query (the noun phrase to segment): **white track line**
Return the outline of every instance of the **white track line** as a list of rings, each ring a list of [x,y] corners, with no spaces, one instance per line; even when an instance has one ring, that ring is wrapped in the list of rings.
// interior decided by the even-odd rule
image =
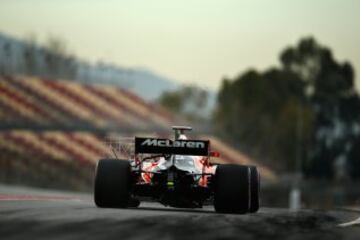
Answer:
[[[337,225],[340,227],[345,227],[356,226],[360,227],[360,216],[358,219],[348,222]]]

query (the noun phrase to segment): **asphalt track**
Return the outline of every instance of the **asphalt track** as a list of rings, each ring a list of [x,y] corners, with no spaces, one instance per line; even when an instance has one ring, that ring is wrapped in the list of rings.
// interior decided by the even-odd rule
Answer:
[[[359,217],[360,212],[337,210],[330,211],[310,210],[303,210],[296,212],[291,212],[285,209],[263,208],[256,214],[242,215],[222,214],[214,213],[212,206],[199,210],[190,210],[167,208],[155,203],[142,203],[139,209],[99,209],[94,206],[91,195],[73,193],[50,191],[18,187],[0,186],[0,239],[318,239],[360,239],[360,227],[338,227],[338,224],[350,221]]]

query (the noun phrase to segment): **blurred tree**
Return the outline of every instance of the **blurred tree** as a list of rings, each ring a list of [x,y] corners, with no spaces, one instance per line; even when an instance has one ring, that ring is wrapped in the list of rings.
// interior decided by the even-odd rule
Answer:
[[[206,117],[206,113],[204,111],[207,105],[208,95],[207,91],[197,86],[191,85],[183,86],[177,90],[164,92],[157,100],[160,104],[172,112],[183,116],[189,120],[195,122],[204,121]]]
[[[352,143],[354,144],[349,152],[349,157],[348,172],[349,172],[351,177],[355,179],[360,179],[360,137],[358,136],[357,136]],[[360,126],[358,126],[359,130],[357,131],[360,131]]]
[[[224,79],[218,95],[218,105],[214,115],[214,122],[218,133],[239,147],[281,170],[293,170],[295,166],[295,156],[299,148],[305,171],[309,176],[332,177],[336,159],[346,159],[349,164],[356,165],[352,158],[356,145],[353,141],[360,133],[360,111],[359,98],[354,87],[354,72],[352,66],[348,63],[338,63],[333,57],[331,50],[318,44],[312,37],[301,39],[296,47],[287,47],[280,55],[281,68],[268,70],[263,73],[252,70],[248,71],[232,80]],[[301,134],[296,132],[299,122],[301,122]],[[359,129],[358,133],[352,130],[356,125]]]
[[[298,75],[306,85],[306,90],[307,96],[315,112],[314,141],[310,150],[311,156],[305,167],[308,174],[325,177],[331,177],[335,174],[331,169],[339,165],[336,159],[344,159],[350,163],[351,157],[348,152],[350,151],[349,146],[353,146],[352,142],[354,137],[353,125],[360,121],[360,105],[356,104],[359,98],[356,92],[354,84],[354,70],[349,62],[340,63],[335,60],[330,49],[317,43],[315,39],[310,37],[301,40],[296,47],[289,47],[282,52],[280,58],[283,65],[283,69],[290,71]]]
[[[29,34],[25,39],[24,49],[23,52],[23,56],[25,64],[25,73],[29,75],[36,75],[39,73],[38,70],[38,64],[37,60],[38,56],[37,42],[36,35],[32,34]]]
[[[309,93],[317,97],[329,100],[354,93],[354,72],[352,66],[347,62],[341,64],[334,60],[331,50],[318,44],[315,39],[310,37],[301,40],[296,47],[289,47],[282,52],[280,58],[284,69],[298,74],[301,78],[309,87]]]
[[[12,65],[14,56],[13,56],[14,54],[11,43],[6,43],[3,45],[4,59],[6,60],[2,70],[5,74],[9,74],[13,73],[14,70]]]
[[[58,36],[50,35],[45,45],[46,52],[44,52],[45,56],[45,61],[47,65],[48,75],[54,78],[72,79],[76,79],[76,74],[77,70],[76,61],[74,57],[69,54],[67,47],[66,41]]]
[[[182,111],[183,103],[182,97],[179,91],[175,91],[171,92],[170,91],[166,91],[159,97],[158,102],[167,109],[174,113],[179,113]]]
[[[68,55],[67,50],[67,45],[65,40],[60,37],[52,35],[50,35],[47,40],[45,47],[47,50],[55,55],[61,56],[65,56]]]
[[[45,45],[45,49],[47,50],[45,53],[45,60],[47,67],[47,74],[53,78],[57,79],[61,77],[62,70],[63,60],[66,54],[66,45],[64,40],[58,37],[51,35],[48,39]]]
[[[295,164],[291,156],[295,156],[297,140],[296,133],[296,122],[298,115],[297,110],[299,107],[306,108],[302,102],[304,85],[297,75],[288,71],[283,71],[276,69],[271,69],[261,74],[254,70],[247,71],[242,75],[237,77],[234,81],[224,80],[218,97],[218,107],[214,117],[218,132],[232,142],[237,144],[240,148],[260,158],[279,169],[286,170],[295,168]],[[306,131],[310,131],[311,111],[307,109],[304,118]],[[305,134],[301,142],[308,138],[309,134]]]

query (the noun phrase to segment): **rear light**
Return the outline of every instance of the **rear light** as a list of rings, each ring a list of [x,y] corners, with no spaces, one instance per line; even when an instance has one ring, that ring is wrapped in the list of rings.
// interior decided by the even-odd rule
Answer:
[[[216,151],[211,151],[210,154],[211,157],[216,157],[216,158],[220,157],[220,153]]]

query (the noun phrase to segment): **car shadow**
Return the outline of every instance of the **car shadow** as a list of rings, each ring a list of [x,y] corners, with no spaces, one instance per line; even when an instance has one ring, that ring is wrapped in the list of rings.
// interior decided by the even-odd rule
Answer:
[[[161,207],[153,207],[141,206],[137,208],[128,208],[131,209],[136,210],[151,211],[155,211],[160,212],[158,211],[167,212],[173,212],[190,213],[209,214],[219,214],[214,210],[206,209],[198,208],[200,209],[195,209],[189,208],[191,209],[185,208],[179,208],[165,207],[167,206]]]

